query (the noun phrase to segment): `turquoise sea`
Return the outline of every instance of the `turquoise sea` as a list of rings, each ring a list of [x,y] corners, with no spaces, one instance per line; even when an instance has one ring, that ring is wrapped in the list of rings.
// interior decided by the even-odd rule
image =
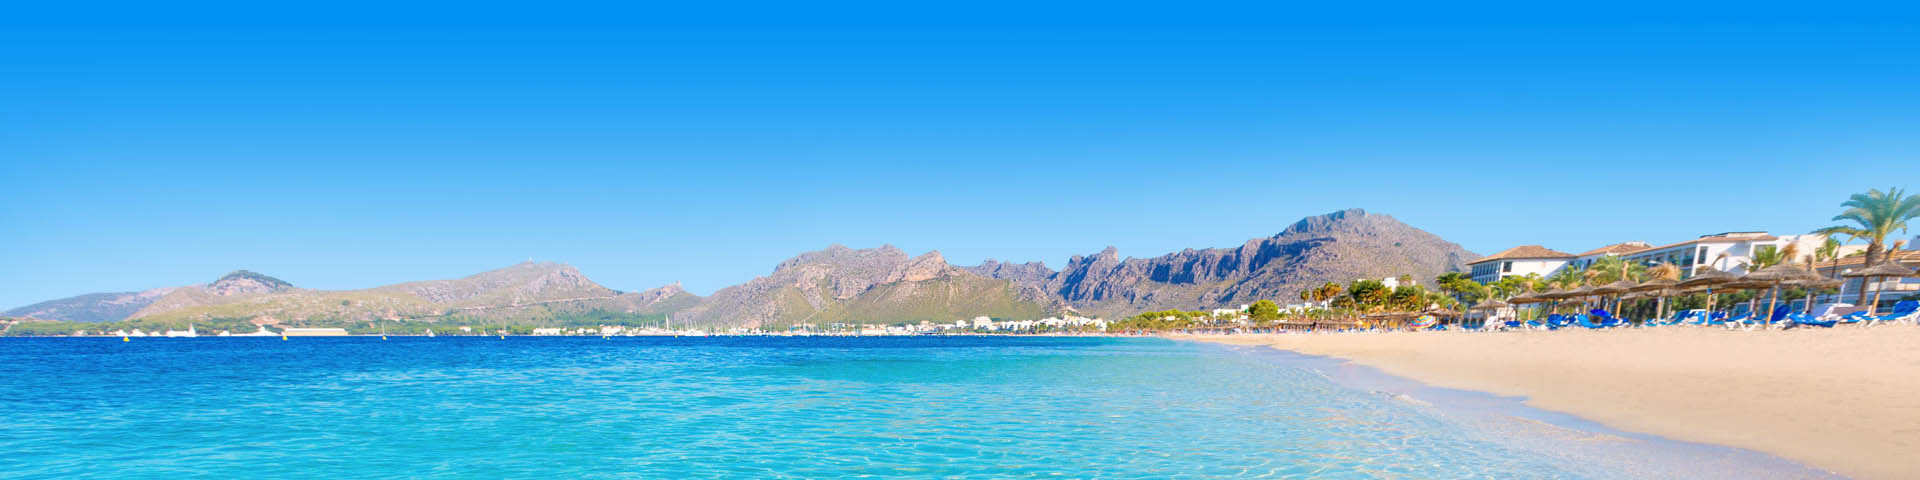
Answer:
[[[0,339],[0,478],[1115,478],[1819,478],[1822,473],[1757,453],[1636,436],[1517,406],[1517,400],[1427,388],[1333,361],[1278,352],[1151,339],[999,337],[716,337],[710,338],[358,337],[350,338]]]

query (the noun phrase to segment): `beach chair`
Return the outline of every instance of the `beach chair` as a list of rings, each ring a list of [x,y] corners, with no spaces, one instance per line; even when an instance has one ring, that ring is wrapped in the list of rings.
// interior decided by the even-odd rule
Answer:
[[[1709,321],[1708,313],[1704,310],[1695,309],[1676,312],[1674,321],[1668,325],[1706,325]]]
[[[1553,329],[1563,328],[1575,325],[1575,315],[1557,315],[1549,318],[1549,326]]]
[[[1615,316],[1609,311],[1602,309],[1595,309],[1590,312],[1600,320],[1596,323],[1603,328],[1613,328],[1632,325],[1630,321],[1622,317]]]
[[[1822,320],[1815,316],[1810,314],[1798,313],[1791,313],[1786,316],[1790,326],[1805,326],[1827,328],[1832,328],[1837,324],[1837,320]]]
[[[1866,311],[1862,310],[1838,316],[1834,319],[1837,324],[1846,325],[1862,324],[1867,322],[1874,317],[1868,315]]]
[[[1735,329],[1742,328],[1747,326],[1754,322],[1754,314],[1751,312],[1743,312],[1743,313],[1724,320],[1722,324],[1730,330]]]
[[[1894,323],[1914,320],[1920,317],[1920,301],[1906,300],[1895,304],[1892,312],[1886,315],[1870,317],[1868,321],[1868,327],[1880,323]]]
[[[1758,312],[1750,313],[1745,321],[1741,322],[1745,329],[1750,331],[1758,328],[1771,327],[1786,327],[1785,320],[1790,313],[1789,309],[1781,308],[1775,310],[1772,315],[1768,316],[1759,315]]]

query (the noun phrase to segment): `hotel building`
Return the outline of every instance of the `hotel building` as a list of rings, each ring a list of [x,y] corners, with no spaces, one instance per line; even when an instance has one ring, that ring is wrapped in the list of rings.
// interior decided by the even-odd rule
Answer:
[[[1508,276],[1535,274],[1546,277],[1567,268],[1584,269],[1603,257],[1616,256],[1646,265],[1671,264],[1680,267],[1682,279],[1712,269],[1739,273],[1759,252],[1776,251],[1795,244],[1800,256],[1810,256],[1826,238],[1818,235],[1798,235],[1776,236],[1761,232],[1727,232],[1701,236],[1687,241],[1657,246],[1642,242],[1628,242],[1609,245],[1576,254],[1560,252],[1537,245],[1528,245],[1511,248],[1468,263],[1471,279],[1481,283],[1491,283]]]

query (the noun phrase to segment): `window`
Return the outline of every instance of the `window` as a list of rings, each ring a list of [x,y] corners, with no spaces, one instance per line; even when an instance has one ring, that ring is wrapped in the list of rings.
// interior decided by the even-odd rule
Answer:
[[[1510,273],[1512,270],[1512,262],[1508,261],[1502,263],[1502,273]]]
[[[1696,264],[1705,264],[1707,260],[1708,256],[1708,247],[1702,246],[1698,248],[1698,253],[1696,257]]]

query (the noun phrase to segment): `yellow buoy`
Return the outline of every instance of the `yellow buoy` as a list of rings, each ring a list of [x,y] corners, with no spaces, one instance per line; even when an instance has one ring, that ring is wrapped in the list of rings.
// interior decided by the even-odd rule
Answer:
[[[130,338],[123,336],[122,340],[124,341],[122,342],[130,342]]]
[[[383,334],[381,338],[383,341],[387,340],[387,337],[384,335]]]
[[[282,340],[284,341],[288,340],[287,336],[283,334],[282,336]]]

